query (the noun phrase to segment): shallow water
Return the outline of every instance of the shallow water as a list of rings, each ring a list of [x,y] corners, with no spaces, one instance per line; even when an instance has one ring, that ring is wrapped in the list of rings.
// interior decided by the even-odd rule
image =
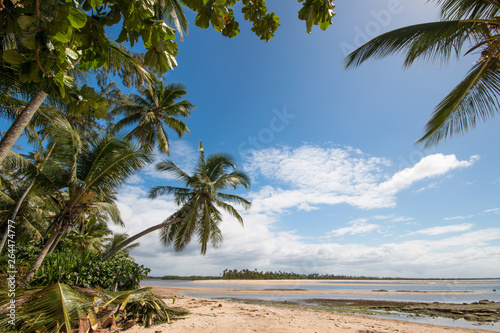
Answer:
[[[226,293],[214,293],[189,290],[182,291],[183,295],[193,297],[227,299],[245,299],[275,301],[287,301],[291,302],[314,298],[335,299],[355,299],[382,300],[410,302],[471,303],[486,299],[491,301],[500,302],[500,279],[476,280],[367,280],[360,281],[342,280],[286,281],[276,284],[276,280],[269,284],[231,284],[203,281],[169,280],[148,279],[141,281],[141,286],[160,286],[181,288],[201,288],[237,290],[294,289],[310,290],[308,294],[278,294],[240,293],[236,292]],[[455,320],[447,318],[434,318],[423,316],[416,317],[402,313],[379,314],[378,317],[403,320],[436,325],[487,330],[500,332],[500,322],[494,323],[476,323],[461,319]],[[371,293],[373,291],[382,289],[390,292],[405,291],[433,292],[440,291],[446,292],[446,294],[433,294],[421,293],[409,294]],[[351,294],[347,293],[329,294],[316,294],[315,291],[366,291],[366,294]],[[465,292],[478,292],[473,294],[453,294],[453,292]],[[493,293],[493,288],[499,291]]]
[[[224,297],[230,297],[250,299],[275,300],[297,300],[311,298],[330,298],[388,300],[422,302],[463,303],[470,303],[486,299],[491,301],[500,302],[500,279],[478,280],[367,280],[360,281],[344,280],[286,281],[278,285],[274,280],[272,284],[233,284],[219,283],[212,281],[195,281],[146,279],[141,282],[141,286],[163,286],[181,288],[185,287],[190,288],[228,289],[233,290],[300,289],[312,291],[307,294],[247,294],[229,293],[225,294],[193,291],[184,291],[187,296],[213,298]],[[382,292],[378,294],[370,293],[373,291],[382,289],[390,292],[405,291],[432,292],[442,291],[447,294],[390,294]],[[358,291],[366,291],[370,294],[315,294],[314,291]],[[453,292],[478,292],[478,294],[453,294]],[[493,289],[499,290],[493,293]]]

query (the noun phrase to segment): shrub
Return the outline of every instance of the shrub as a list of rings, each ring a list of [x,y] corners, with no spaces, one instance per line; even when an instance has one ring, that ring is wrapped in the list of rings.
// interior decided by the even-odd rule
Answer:
[[[145,278],[150,271],[150,269],[138,264],[131,258],[125,255],[116,256],[111,259],[106,261],[102,261],[100,255],[87,253],[65,253],[60,252],[48,254],[31,284],[33,286],[47,286],[59,282],[74,286],[86,288],[93,287],[99,287],[108,290],[126,290],[138,288],[140,281]]]

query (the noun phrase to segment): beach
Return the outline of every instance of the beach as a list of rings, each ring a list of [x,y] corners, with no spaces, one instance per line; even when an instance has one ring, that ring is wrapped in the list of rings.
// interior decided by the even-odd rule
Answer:
[[[172,306],[181,307],[188,310],[190,314],[169,324],[164,324],[148,328],[137,326],[131,328],[126,332],[135,333],[213,333],[235,332],[242,333],[250,332],[283,333],[287,332],[322,333],[326,332],[349,333],[445,333],[488,332],[487,327],[474,329],[467,329],[423,324],[397,320],[329,312],[297,309],[286,309],[263,305],[246,304],[230,301],[180,296],[174,288],[162,287],[154,287],[153,291],[163,297],[166,303]],[[172,305],[171,296],[177,296],[176,302]]]

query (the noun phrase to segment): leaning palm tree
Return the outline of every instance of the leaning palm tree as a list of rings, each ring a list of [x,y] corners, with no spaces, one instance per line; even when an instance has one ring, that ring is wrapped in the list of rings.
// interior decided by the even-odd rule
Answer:
[[[240,185],[247,189],[250,185],[250,179],[244,172],[237,170],[233,158],[226,154],[212,154],[206,160],[201,140],[198,148],[200,155],[193,176],[188,175],[170,160],[161,162],[156,165],[157,171],[168,172],[185,184],[186,188],[167,186],[156,186],[150,190],[149,197],[153,199],[163,195],[173,194],[176,203],[182,207],[171,216],[161,223],[145,230],[129,238],[102,258],[106,260],[110,258],[119,250],[139,238],[161,228],[160,240],[166,246],[173,244],[176,251],[182,251],[189,243],[195,234],[201,246],[201,254],[206,254],[209,241],[214,248],[220,246],[223,238],[219,226],[222,221],[221,209],[233,216],[243,225],[243,219],[236,209],[228,203],[240,204],[244,209],[250,208],[251,202],[237,195],[221,192],[230,188],[237,189]]]
[[[404,67],[410,67],[416,59],[431,61],[440,60],[444,63],[448,61],[451,55],[460,56],[463,46],[468,48],[464,55],[477,51],[480,56],[463,81],[458,84],[437,106],[431,118],[427,123],[424,136],[418,141],[428,146],[434,145],[453,135],[465,133],[469,128],[474,128],[478,120],[487,120],[500,110],[500,102],[498,98],[500,93],[500,19],[499,15],[500,5],[499,1],[483,0],[437,0],[441,5],[442,21],[415,25],[395,30],[378,36],[357,49],[346,57],[346,68],[358,66],[368,59],[379,59],[394,53],[401,52],[405,53]]]
[[[52,222],[47,231],[49,237],[30,270],[24,278],[24,283],[29,283],[40,266],[48,252],[53,249],[62,236],[70,232],[80,218],[84,216],[101,215],[107,215],[114,223],[122,224],[121,217],[115,202],[116,191],[128,178],[147,164],[151,162],[150,156],[137,146],[132,145],[129,141],[114,137],[109,134],[90,141],[89,145],[78,149],[71,144],[71,140],[65,145],[61,142],[54,150],[53,156],[58,159],[60,167],[53,176],[61,185],[61,190],[50,198],[57,203],[58,209],[57,213],[52,217]]]
[[[194,107],[188,100],[181,100],[187,93],[184,86],[179,83],[168,84],[166,87],[161,80],[157,80],[149,88],[143,87],[139,89],[140,95],[132,95],[129,101],[115,108],[112,113],[115,115],[122,115],[125,117],[116,124],[115,130],[119,130],[127,126],[133,125],[135,127],[129,132],[128,136],[136,139],[145,147],[152,150],[157,142],[160,150],[168,154],[169,152],[169,137],[164,126],[176,132],[179,137],[189,132],[187,125],[177,117],[188,117],[191,113]]]
[[[103,249],[103,253],[106,254],[112,251],[117,247],[121,245],[122,243],[130,238],[128,234],[126,233],[112,233],[114,234],[110,237],[106,238],[106,242],[104,245]],[[134,243],[127,246],[121,248],[115,255],[118,254],[124,254],[129,255],[130,251],[139,246],[140,246],[140,243]]]

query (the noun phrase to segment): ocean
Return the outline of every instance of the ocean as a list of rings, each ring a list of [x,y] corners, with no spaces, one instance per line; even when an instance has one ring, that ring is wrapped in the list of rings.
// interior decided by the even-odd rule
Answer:
[[[222,283],[216,280],[199,280],[195,281],[183,280],[172,280],[146,279],[141,282],[141,286],[157,286],[181,288],[201,288],[205,290],[185,290],[181,292],[185,296],[192,297],[226,299],[247,299],[269,301],[278,301],[299,302],[303,300],[316,298],[329,299],[353,299],[382,300],[406,302],[421,302],[430,303],[434,302],[459,304],[477,302],[484,300],[500,302],[500,279],[446,280],[301,280],[259,281],[258,285],[251,281],[232,280]],[[420,317],[409,316],[399,313],[393,314],[384,314],[379,317],[417,322],[437,325],[488,330],[500,333],[500,322],[483,324],[475,323],[461,319],[455,320],[446,318]],[[215,289],[226,289],[226,292],[215,291]],[[334,292],[333,294],[316,293],[316,292],[326,292]],[[266,291],[265,295],[258,291]],[[286,290],[286,294],[279,293]],[[214,288],[214,292],[209,291]]]

